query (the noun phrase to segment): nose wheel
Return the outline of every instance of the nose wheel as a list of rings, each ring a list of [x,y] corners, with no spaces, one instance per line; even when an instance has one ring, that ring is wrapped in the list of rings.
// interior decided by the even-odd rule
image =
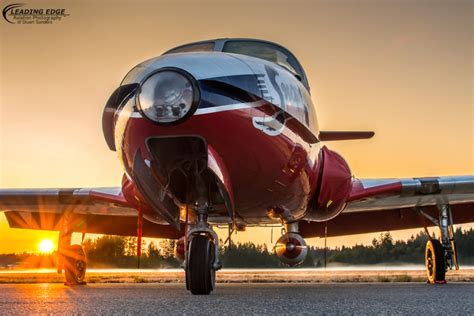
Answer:
[[[210,190],[212,178],[205,172],[207,164],[207,162],[198,159],[193,161],[189,167],[188,178],[188,183],[186,197],[187,204],[185,210],[185,227],[186,229],[184,241],[184,261],[182,265],[185,271],[186,287],[193,295],[207,295],[214,290],[215,286],[216,273],[221,267],[218,250],[219,240],[217,234],[213,231],[212,227],[208,222],[208,218],[209,214],[212,210],[212,202]],[[189,213],[190,209],[193,213],[193,219],[189,220]]]
[[[186,283],[187,289],[191,291],[192,294],[199,295],[208,295],[215,287],[215,278],[216,270],[213,266],[215,259],[215,246],[213,241],[206,235],[195,235],[189,244],[188,258],[185,272],[186,274]]]
[[[221,268],[221,264],[219,260],[218,249],[218,236],[207,222],[207,215],[209,207],[206,203],[197,209],[198,217],[197,222],[186,232],[186,246],[185,259],[183,265],[185,271],[186,287],[192,294],[199,295],[208,295],[215,287],[215,279],[216,271]]]

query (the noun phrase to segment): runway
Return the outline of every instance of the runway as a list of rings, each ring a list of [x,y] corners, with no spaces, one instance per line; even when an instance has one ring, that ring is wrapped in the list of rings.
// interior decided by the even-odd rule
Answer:
[[[67,287],[61,284],[0,284],[0,308],[1,314],[114,314],[233,314],[387,314],[417,314],[421,313],[432,314],[470,314],[474,309],[473,297],[474,283],[451,283],[444,285],[431,286],[418,283],[379,283],[309,284],[218,284],[216,289],[210,296],[193,296],[186,291],[183,284],[125,284],[93,284],[77,287]]]

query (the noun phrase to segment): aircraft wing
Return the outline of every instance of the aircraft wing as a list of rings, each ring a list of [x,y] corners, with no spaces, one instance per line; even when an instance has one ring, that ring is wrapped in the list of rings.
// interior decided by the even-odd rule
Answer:
[[[396,179],[354,179],[351,193],[346,207],[340,215],[327,222],[327,236],[335,236],[406,229],[434,225],[429,221],[424,221],[418,210],[438,220],[438,205],[449,204],[452,211],[454,224],[474,222],[474,175],[464,176],[420,178]],[[325,236],[326,223],[305,222],[301,221],[300,230],[303,236],[308,237]]]
[[[137,225],[138,211],[123,197],[120,186],[109,188],[48,189],[0,189],[0,211],[4,212],[10,227],[43,230],[60,230],[62,216],[67,213],[71,214],[73,231],[78,232],[130,236],[135,236],[137,232]],[[143,227],[143,237],[179,238],[182,233],[168,225],[160,225],[144,220]]]

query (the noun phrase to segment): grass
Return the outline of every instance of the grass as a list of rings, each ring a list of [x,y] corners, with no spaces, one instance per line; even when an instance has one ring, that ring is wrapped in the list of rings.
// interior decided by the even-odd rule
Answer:
[[[349,282],[363,283],[376,282],[380,283],[399,282],[425,282],[426,278],[424,270],[385,271],[381,270],[373,271],[326,271],[318,269],[292,270],[224,270],[217,272],[217,282],[222,283],[345,283]],[[85,282],[92,283],[184,283],[184,272],[175,270],[120,271],[116,272],[109,270],[104,271],[96,270],[87,274]],[[13,271],[5,272],[0,271],[0,284],[15,283],[64,283],[63,276],[50,271],[39,273],[17,272]],[[474,269],[468,269],[457,271],[449,271],[446,278],[450,282],[474,282]]]
[[[395,276],[394,281],[395,282],[412,282],[414,278],[409,275],[397,275],[399,276]]]

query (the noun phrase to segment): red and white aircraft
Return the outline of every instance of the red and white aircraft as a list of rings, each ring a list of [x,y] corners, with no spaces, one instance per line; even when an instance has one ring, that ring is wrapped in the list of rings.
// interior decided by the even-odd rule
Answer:
[[[76,232],[138,236],[139,250],[142,236],[178,239],[177,255],[183,257],[187,288],[194,294],[209,294],[214,288],[216,271],[221,268],[218,253],[218,239],[212,227],[218,225],[242,231],[247,226],[283,224],[286,232],[277,242],[275,250],[283,262],[293,265],[303,262],[307,252],[304,237],[335,236],[430,226],[440,226],[440,240],[429,239],[426,248],[426,264],[429,283],[444,282],[446,269],[457,268],[456,250],[452,224],[474,222],[474,175],[450,177],[395,179],[358,179],[353,177],[345,159],[322,144],[326,141],[372,138],[374,132],[339,132],[319,130],[307,78],[301,66],[293,54],[282,46],[261,40],[243,39],[218,39],[183,45],[137,65],[125,77],[105,106],[103,117],[103,131],[108,147],[117,152],[125,171],[121,187],[110,188],[46,189],[0,189],[0,209],[4,211],[10,227],[60,231],[59,252],[62,258],[58,271],[64,269],[67,283],[83,284],[86,264],[84,253],[80,245],[70,245],[71,233]]]

